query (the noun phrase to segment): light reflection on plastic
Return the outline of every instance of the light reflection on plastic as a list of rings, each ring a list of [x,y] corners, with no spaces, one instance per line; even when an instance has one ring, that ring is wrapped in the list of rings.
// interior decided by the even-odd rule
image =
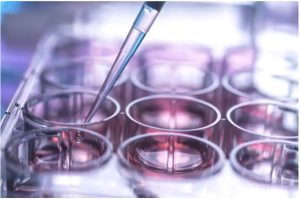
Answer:
[[[53,179],[53,184],[58,185],[63,185],[74,186],[78,186],[82,184],[81,180],[79,176],[73,176],[61,175],[57,175],[59,176],[54,176]]]
[[[160,121],[163,126],[169,126],[170,129],[175,129],[186,128],[188,127],[190,122],[190,116],[182,112],[176,112],[176,114],[174,117],[171,112],[162,112],[158,117],[160,118],[155,120]],[[167,124],[169,125],[166,125]]]
[[[258,35],[257,40],[258,45],[263,49],[267,51],[279,52],[297,52],[298,46],[298,42],[297,34],[293,34],[288,32],[280,31],[269,30],[261,33]]]
[[[175,151],[177,150],[175,149],[179,147],[176,147],[175,145],[174,157],[173,161],[168,161],[168,159],[171,154],[168,155],[169,152],[167,150],[162,152],[163,153],[159,153],[157,157],[157,161],[162,165],[166,165],[168,169],[174,168],[175,166],[175,170],[177,165],[182,165],[188,163],[190,161],[191,157],[190,156],[192,155],[188,154]]]

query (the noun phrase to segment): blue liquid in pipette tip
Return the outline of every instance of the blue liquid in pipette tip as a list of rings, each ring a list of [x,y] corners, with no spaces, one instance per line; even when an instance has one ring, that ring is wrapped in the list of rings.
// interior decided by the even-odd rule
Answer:
[[[129,33],[126,38],[116,59],[112,66],[110,71],[103,84],[98,94],[94,103],[85,120],[85,123],[89,123],[97,111],[97,110],[105,101],[106,97],[113,87],[115,83],[136,51],[143,40],[146,34],[149,30],[156,18],[159,13],[159,11],[149,6],[148,3],[144,3],[144,4],[137,17]]]

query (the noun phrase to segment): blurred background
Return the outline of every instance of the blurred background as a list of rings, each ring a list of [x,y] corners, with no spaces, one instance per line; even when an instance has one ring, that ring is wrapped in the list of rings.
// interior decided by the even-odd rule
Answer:
[[[215,60],[220,61],[229,49],[233,47],[251,45],[267,51],[273,51],[280,54],[292,62],[293,71],[298,68],[298,2],[281,1],[271,2],[256,2],[250,1],[232,2],[168,2],[164,7],[158,19],[144,41],[146,43],[156,42],[194,44],[208,47],[212,52]],[[3,115],[25,72],[29,65],[38,43],[44,35],[56,29],[59,25],[70,24],[70,31],[87,32],[92,32],[107,40],[123,41],[128,31],[143,2],[17,2],[9,2],[1,1],[1,8],[1,116]],[[271,65],[271,70],[277,69]]]

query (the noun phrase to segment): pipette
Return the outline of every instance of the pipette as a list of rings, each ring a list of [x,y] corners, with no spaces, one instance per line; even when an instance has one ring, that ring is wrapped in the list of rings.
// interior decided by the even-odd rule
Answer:
[[[85,120],[85,124],[91,121],[97,110],[103,103],[109,93],[129,61],[134,54],[152,25],[159,13],[165,2],[161,1],[149,1],[144,3],[135,20],[116,58],[101,88]]]

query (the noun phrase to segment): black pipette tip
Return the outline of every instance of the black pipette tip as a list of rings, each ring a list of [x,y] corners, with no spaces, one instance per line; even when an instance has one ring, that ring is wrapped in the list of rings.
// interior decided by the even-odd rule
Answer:
[[[163,6],[165,2],[166,1],[146,1],[145,4],[158,11],[159,13],[160,11]]]

